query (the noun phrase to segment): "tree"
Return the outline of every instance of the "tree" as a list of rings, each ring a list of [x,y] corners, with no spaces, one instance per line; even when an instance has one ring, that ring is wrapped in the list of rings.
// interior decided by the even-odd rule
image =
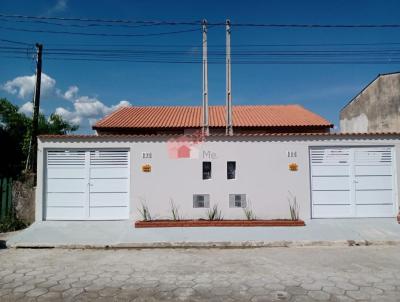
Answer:
[[[19,112],[19,107],[13,104],[4,98],[0,98],[0,177],[18,177],[24,169],[29,150],[29,146],[32,123],[32,118],[25,115]],[[55,114],[51,114],[48,119],[44,114],[40,114],[39,119],[39,125],[38,130],[39,134],[67,134],[77,130],[78,126],[72,125],[66,121],[60,116]]]

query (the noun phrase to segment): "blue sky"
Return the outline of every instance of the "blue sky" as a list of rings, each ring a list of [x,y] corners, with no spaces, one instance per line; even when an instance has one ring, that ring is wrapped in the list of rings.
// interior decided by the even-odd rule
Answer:
[[[136,1],[121,1],[38,0],[34,1],[1,0],[0,13],[42,16],[101,18],[106,19],[157,20],[193,21],[205,18],[211,22],[220,22],[228,18],[237,23],[298,23],[331,24],[383,24],[399,23],[400,1],[392,1],[355,1]],[[81,132],[90,132],[90,123],[122,104],[143,105],[201,105],[201,64],[160,64],[121,62],[51,61],[44,56],[43,71],[46,75],[41,106],[46,115],[56,110],[70,120],[81,124]],[[232,65],[232,91],[234,104],[277,104],[298,103],[318,113],[338,125],[339,110],[360,90],[380,73],[400,71],[400,64],[372,65],[278,65]],[[232,52],[238,44],[298,44],[329,43],[399,43],[400,29],[298,29],[236,28],[232,27]],[[186,50],[193,51],[192,45],[201,44],[201,31],[173,35],[142,37],[106,37],[78,36],[8,31],[4,27],[44,28],[39,24],[19,24],[0,20],[0,38],[28,42],[42,42],[45,48],[75,46],[79,44],[132,44],[189,45]],[[0,53],[0,95],[29,111],[27,103],[32,97],[31,90],[35,65],[32,58],[11,59]],[[225,100],[225,65],[209,65],[209,94],[210,104],[223,104]],[[210,47],[226,43],[224,27],[209,28],[208,43]],[[98,29],[82,29],[82,31],[117,32],[140,32],[147,29],[102,28]],[[149,31],[168,31],[176,29],[168,27]]]

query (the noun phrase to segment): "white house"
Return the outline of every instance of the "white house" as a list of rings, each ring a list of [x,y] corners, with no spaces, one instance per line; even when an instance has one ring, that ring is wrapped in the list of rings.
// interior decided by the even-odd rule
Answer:
[[[171,200],[177,206],[181,215],[186,218],[204,218],[206,208],[217,204],[224,218],[244,219],[243,207],[251,207],[258,218],[290,218],[288,197],[295,196],[300,207],[300,218],[304,220],[319,218],[366,217],[396,217],[399,205],[398,199],[399,181],[397,176],[400,160],[400,136],[396,133],[341,134],[319,133],[244,133],[227,136],[223,134],[210,135],[201,140],[192,135],[184,136],[191,148],[196,148],[197,156],[170,157],[169,147],[174,139],[182,140],[182,134],[128,134],[40,136],[38,147],[38,177],[36,205],[36,220],[113,220],[128,219],[133,221],[141,219],[138,210],[142,204],[146,204],[154,218],[171,218]],[[291,164],[298,169],[290,169]]]

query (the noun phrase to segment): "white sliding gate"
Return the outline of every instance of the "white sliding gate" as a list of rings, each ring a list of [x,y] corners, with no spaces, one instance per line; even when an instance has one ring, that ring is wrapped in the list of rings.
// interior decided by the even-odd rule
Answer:
[[[396,186],[395,182],[396,172],[394,161],[394,151],[392,147],[369,146],[371,147],[314,147],[310,149],[311,177],[312,203],[312,218],[357,217],[395,217],[396,213]]]
[[[66,150],[48,150],[46,163],[45,192],[46,197],[45,220],[116,220],[129,218],[129,150],[123,150],[106,149],[86,150],[79,150],[70,149]]]

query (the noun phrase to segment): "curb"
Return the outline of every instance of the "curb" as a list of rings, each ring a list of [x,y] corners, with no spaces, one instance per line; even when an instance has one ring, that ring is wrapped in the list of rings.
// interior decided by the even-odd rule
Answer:
[[[223,249],[236,248],[265,248],[284,247],[288,248],[305,247],[343,247],[366,246],[395,246],[400,245],[400,240],[339,240],[335,241],[257,241],[235,242],[162,242],[140,243],[127,243],[105,244],[72,244],[68,245],[64,244],[51,244],[23,243],[7,244],[7,247],[16,249],[20,248],[35,249],[90,249],[141,249],[180,248],[219,248]]]

